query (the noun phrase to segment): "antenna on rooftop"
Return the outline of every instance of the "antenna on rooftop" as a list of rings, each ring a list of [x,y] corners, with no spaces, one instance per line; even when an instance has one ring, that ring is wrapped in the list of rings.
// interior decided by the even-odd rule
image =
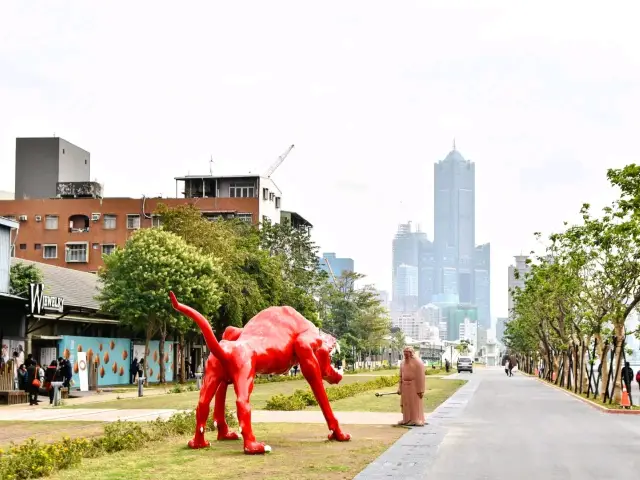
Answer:
[[[213,176],[213,165],[214,161],[213,160],[213,156],[211,155],[209,163],[209,166],[210,176]]]

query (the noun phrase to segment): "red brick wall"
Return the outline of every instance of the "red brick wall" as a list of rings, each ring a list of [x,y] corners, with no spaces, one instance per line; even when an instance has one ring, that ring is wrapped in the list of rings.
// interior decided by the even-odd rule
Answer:
[[[140,214],[140,228],[151,227],[151,219],[146,219],[142,214],[143,199],[127,198],[106,198],[104,199],[44,199],[22,200],[0,200],[0,216],[15,216],[17,220],[20,215],[27,215],[27,222],[21,222],[15,245],[15,253],[16,257],[84,271],[97,271],[102,264],[101,245],[106,244],[115,244],[122,247],[133,230],[127,230],[127,214]],[[190,203],[194,204],[201,210],[207,212],[220,212],[229,211],[252,214],[254,224],[259,222],[258,208],[259,198],[238,198],[154,199],[149,198],[145,200],[144,212],[150,214],[154,212],[158,204],[162,203],[170,207]],[[89,263],[66,263],[65,258],[65,246],[66,242],[88,242],[89,256]],[[69,217],[76,214],[86,215],[90,219],[88,232],[69,232]],[[58,249],[57,259],[43,259],[44,244],[56,244]],[[45,215],[55,215],[59,217],[57,230],[45,230]],[[104,229],[104,214],[116,215],[116,229]],[[91,213],[101,213],[99,221],[91,221]],[[36,215],[43,217],[41,223],[35,220]],[[39,244],[43,247],[36,251],[35,244]],[[20,250],[20,244],[26,245],[26,249]],[[98,249],[93,249],[93,244],[99,244]]]

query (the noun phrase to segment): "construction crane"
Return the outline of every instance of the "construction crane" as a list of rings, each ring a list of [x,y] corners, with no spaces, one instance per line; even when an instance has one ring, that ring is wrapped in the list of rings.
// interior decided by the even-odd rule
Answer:
[[[337,281],[331,266],[329,260],[325,257],[323,257],[323,259],[333,280],[335,285],[336,283],[337,285]]]
[[[294,147],[293,143],[283,154],[279,156],[275,163],[268,169],[264,176],[264,177],[268,178],[272,177],[271,176],[275,171],[283,162],[289,154]]]

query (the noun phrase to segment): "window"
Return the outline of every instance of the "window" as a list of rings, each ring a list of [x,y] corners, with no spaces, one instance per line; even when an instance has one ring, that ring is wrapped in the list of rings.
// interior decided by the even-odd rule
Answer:
[[[65,154],[65,150],[63,147],[62,152],[64,154]]]
[[[252,213],[238,213],[236,217],[239,220],[248,223],[252,223],[253,219],[253,217]]]
[[[45,215],[45,229],[52,230],[57,230],[58,228],[58,223],[59,217],[56,215]]]
[[[57,257],[57,245],[55,244],[50,244],[48,245],[44,245],[43,254],[43,258],[46,259],[56,259]]]
[[[105,214],[103,218],[104,221],[103,226],[104,229],[116,229],[116,215],[109,214]]]
[[[162,221],[162,217],[159,215],[152,215],[152,227],[157,228],[161,227],[163,222]]]
[[[127,229],[139,229],[140,227],[140,215],[138,214],[128,214],[127,217]]]
[[[275,200],[275,206],[277,209],[281,208],[281,197],[276,197]]]
[[[270,201],[273,201],[275,197],[275,194],[274,193],[270,193],[269,198]]]
[[[111,255],[114,251],[116,247],[116,245],[114,244],[103,244],[102,247],[102,255]]]
[[[22,250],[26,250],[27,248],[27,244],[22,243],[22,244],[19,245],[19,249]]]
[[[264,200],[268,200],[269,196],[269,190],[267,188],[263,188],[263,198]]]
[[[66,252],[65,261],[68,263],[88,263],[88,242],[82,243],[66,243]]]
[[[42,245],[38,243],[34,244],[34,249],[36,250],[40,250],[42,247]]]
[[[229,190],[229,196],[232,198],[253,198],[255,195],[255,188],[253,182],[235,182],[230,185]]]

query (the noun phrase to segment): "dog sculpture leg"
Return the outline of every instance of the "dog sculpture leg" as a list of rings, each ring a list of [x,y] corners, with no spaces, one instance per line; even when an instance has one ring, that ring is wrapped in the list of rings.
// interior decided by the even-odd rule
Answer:
[[[196,409],[196,431],[193,439],[189,441],[188,446],[193,449],[205,448],[210,446],[209,442],[204,439],[204,434],[210,409],[210,404],[220,383],[221,376],[219,371],[220,366],[217,360],[211,361],[210,358],[207,372],[206,372],[200,394],[198,405]]]
[[[338,422],[334,415],[325,390],[321,373],[320,367],[314,353],[312,344],[307,337],[303,334],[296,339],[295,350],[296,356],[299,360],[301,371],[303,375],[309,384],[320,407],[329,429],[332,432],[328,435],[329,440],[345,441],[349,441],[351,437],[348,433],[342,432]]]
[[[215,396],[214,417],[217,427],[217,440],[238,440],[239,438],[237,433],[229,430],[225,415],[225,407],[228,384],[224,381],[222,381],[218,388]]]
[[[254,372],[252,366],[243,365],[241,366],[236,366],[237,372],[234,383],[234,389],[237,397],[236,402],[238,418],[244,443],[244,452],[247,454],[263,454],[271,451],[271,447],[261,442],[257,442],[252,429],[251,416],[250,394],[253,389],[254,377]]]

